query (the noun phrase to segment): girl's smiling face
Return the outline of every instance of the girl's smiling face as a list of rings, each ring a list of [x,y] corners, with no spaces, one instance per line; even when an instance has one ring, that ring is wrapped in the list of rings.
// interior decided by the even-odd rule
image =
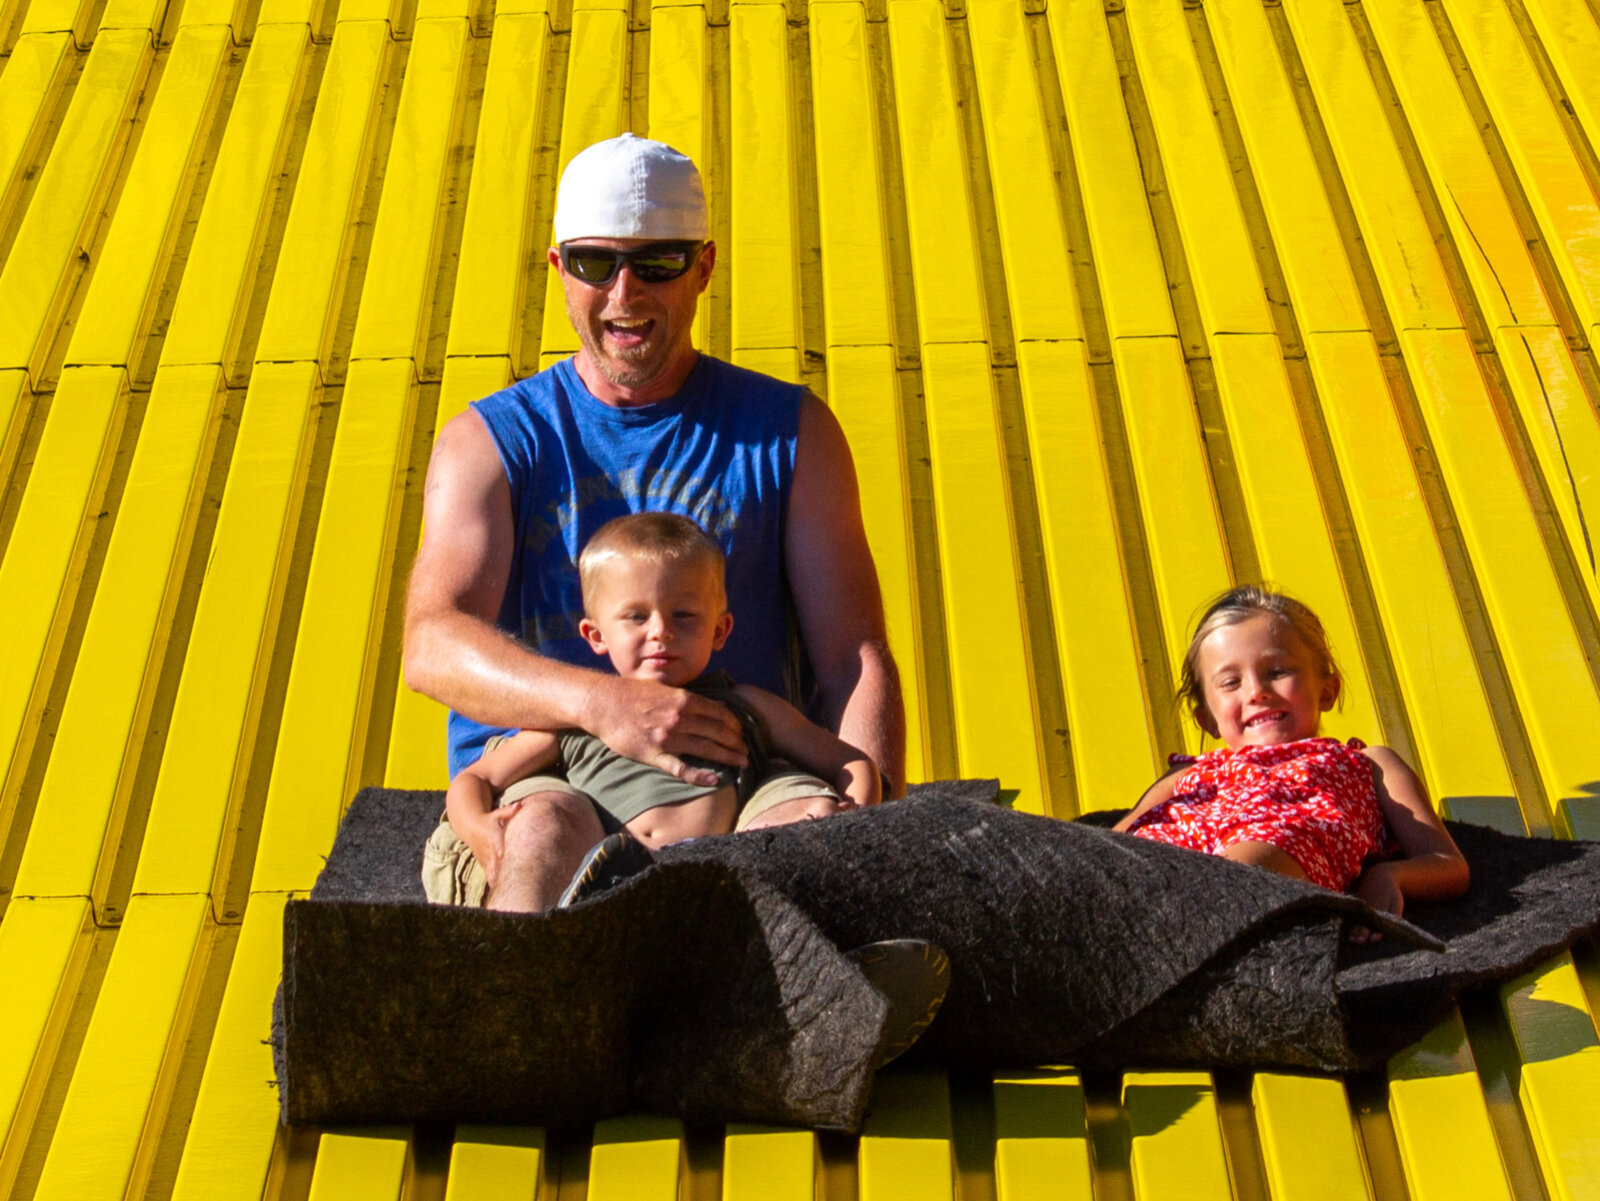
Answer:
[[[1321,714],[1331,708],[1339,695],[1339,677],[1325,675],[1317,656],[1286,620],[1272,614],[1261,614],[1213,630],[1200,644],[1196,667],[1206,702],[1200,725],[1232,749],[1250,745],[1275,745],[1317,736]]]

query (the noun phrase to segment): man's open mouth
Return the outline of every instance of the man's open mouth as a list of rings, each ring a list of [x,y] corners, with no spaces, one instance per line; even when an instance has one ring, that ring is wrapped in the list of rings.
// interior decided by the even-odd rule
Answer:
[[[653,319],[614,319],[603,322],[603,326],[610,339],[622,346],[638,345],[645,341],[652,332],[655,323]]]

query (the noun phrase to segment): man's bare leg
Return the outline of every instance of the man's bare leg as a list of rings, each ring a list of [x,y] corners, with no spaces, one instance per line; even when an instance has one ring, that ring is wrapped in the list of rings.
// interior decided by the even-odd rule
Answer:
[[[565,793],[537,793],[523,799],[518,813],[505,825],[505,845],[498,874],[490,890],[487,907],[498,911],[537,912],[554,906],[589,848],[604,836],[604,830],[591,804],[584,798]]]

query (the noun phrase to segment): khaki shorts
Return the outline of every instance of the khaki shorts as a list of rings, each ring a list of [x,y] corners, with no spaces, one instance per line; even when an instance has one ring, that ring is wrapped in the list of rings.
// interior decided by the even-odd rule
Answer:
[[[486,876],[467,843],[456,832],[444,816],[425,844],[421,875],[426,897],[433,903],[481,907],[486,903],[488,888]],[[735,829],[741,829],[757,815],[787,801],[819,796],[838,798],[836,791],[821,779],[782,761],[774,761],[774,770],[751,797],[739,814]],[[497,801],[497,808],[536,793],[554,792],[581,798],[590,802],[608,834],[621,827],[603,808],[564,779],[550,776],[533,776],[510,785]]]

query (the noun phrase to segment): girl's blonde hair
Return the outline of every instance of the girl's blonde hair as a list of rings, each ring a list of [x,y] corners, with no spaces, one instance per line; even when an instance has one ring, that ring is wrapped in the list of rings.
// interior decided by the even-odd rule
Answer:
[[[1204,730],[1207,714],[1203,686],[1198,674],[1198,654],[1202,642],[1219,628],[1240,623],[1256,616],[1267,615],[1287,624],[1316,658],[1324,679],[1343,680],[1332,653],[1324,627],[1314,612],[1301,602],[1283,593],[1259,585],[1240,585],[1225,592],[1209,605],[1200,619],[1188,647],[1182,666],[1178,700],[1186,705],[1191,716]]]

